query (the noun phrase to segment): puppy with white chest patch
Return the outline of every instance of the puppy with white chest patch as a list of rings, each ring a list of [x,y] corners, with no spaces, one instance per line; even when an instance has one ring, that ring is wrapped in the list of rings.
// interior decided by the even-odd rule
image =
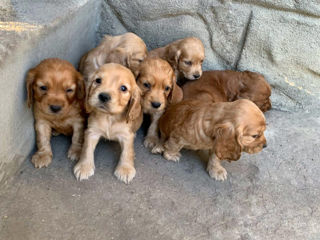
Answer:
[[[44,60],[35,67],[29,70],[27,77],[28,107],[33,106],[38,151],[33,156],[31,161],[36,168],[46,167],[52,162],[52,152],[50,144],[51,135],[55,133],[61,133],[67,135],[72,135],[72,143],[67,156],[72,160],[78,160],[80,155],[82,144],[85,119],[84,102],[85,92],[83,79],[81,75],[68,61],[53,58]]]
[[[88,121],[88,127],[85,133],[84,144],[80,159],[74,168],[74,174],[78,180],[87,179],[94,174],[95,165],[94,164],[94,151],[98,142],[101,137],[119,142],[122,150],[119,162],[114,173],[117,178],[125,183],[129,183],[134,177],[136,173],[134,166],[134,142],[135,134],[142,122],[143,118],[143,114],[141,108],[141,92],[136,83],[134,76],[130,70],[120,64],[110,63],[102,66],[92,75],[85,102],[87,111],[90,115]]]
[[[202,64],[204,60],[205,56],[205,50],[203,44],[199,38],[193,37],[187,37],[189,38],[180,39],[173,42],[163,47],[159,48],[153,50],[148,53],[148,57],[159,57],[169,62],[173,68],[175,72],[178,83],[183,83],[183,79],[185,78],[189,80],[195,80],[200,78],[202,74]]]
[[[143,112],[151,116],[151,124],[144,142],[145,147],[152,148],[157,144],[159,140],[158,133],[158,121],[161,116],[169,104],[177,103],[182,100],[183,96],[182,89],[176,84],[175,75],[173,70],[168,62],[160,58],[148,58],[141,64],[139,72],[137,79],[137,83],[140,88],[142,92],[142,104]]]

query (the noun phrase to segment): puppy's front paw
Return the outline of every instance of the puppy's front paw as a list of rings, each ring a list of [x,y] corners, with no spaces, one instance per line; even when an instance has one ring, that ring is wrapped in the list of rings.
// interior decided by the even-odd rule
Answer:
[[[127,184],[135,177],[136,173],[136,171],[134,167],[129,165],[120,165],[119,167],[118,165],[114,173],[117,178],[121,181],[125,182]]]
[[[180,160],[181,155],[178,151],[178,153],[168,153],[166,150],[163,155],[166,160],[167,158],[167,160],[176,162]]]
[[[72,144],[69,149],[68,152],[68,158],[72,161],[79,160],[81,152],[81,146],[77,145],[74,145]]]
[[[227,179],[227,173],[226,169],[221,166],[219,167],[215,167],[207,168],[207,170],[209,173],[210,177],[214,178],[214,179],[219,181],[223,181]]]
[[[43,153],[36,152],[33,156],[31,160],[35,167],[35,168],[39,168],[46,167],[51,163],[52,159],[52,155],[49,153]]]
[[[153,148],[158,144],[159,140],[157,137],[151,136],[146,136],[144,142],[144,146],[147,148],[153,149],[151,148]]]
[[[152,148],[151,152],[154,154],[162,154],[164,150],[164,149],[163,145],[159,143],[160,144],[158,144]]]
[[[83,162],[78,162],[74,168],[74,174],[77,180],[85,180],[89,178],[90,176],[94,175],[94,172],[95,168],[94,164],[90,163],[91,162],[81,161]]]

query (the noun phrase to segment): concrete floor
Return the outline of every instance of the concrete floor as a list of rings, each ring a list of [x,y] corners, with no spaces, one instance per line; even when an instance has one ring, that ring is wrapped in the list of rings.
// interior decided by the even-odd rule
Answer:
[[[183,151],[183,157],[179,163],[168,162],[160,156],[152,155],[142,146],[143,132],[139,130],[136,141],[136,163],[137,175],[131,184],[126,185],[116,179],[113,173],[120,151],[119,144],[101,141],[96,150],[96,174],[87,181],[77,182],[72,173],[73,164],[65,157],[71,139],[62,136],[54,137],[52,143],[55,158],[47,169],[34,169],[29,160],[25,161],[17,175],[0,194],[0,239],[22,239],[26,240],[47,239],[117,239],[121,240],[134,239],[142,240],[147,239],[239,239],[243,240],[256,239],[297,239],[320,240],[320,166],[319,149],[320,115],[315,113],[289,113],[272,110],[266,114],[268,124],[267,133],[268,147],[256,155],[243,154],[241,161],[224,164],[228,172],[228,181],[218,182],[211,179],[205,170],[205,163],[201,161],[197,153],[190,151]]]

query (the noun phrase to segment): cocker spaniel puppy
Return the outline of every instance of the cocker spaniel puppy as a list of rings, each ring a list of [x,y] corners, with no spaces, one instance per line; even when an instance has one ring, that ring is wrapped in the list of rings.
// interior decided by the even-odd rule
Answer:
[[[248,71],[240,72],[229,70],[223,71],[205,71],[200,79],[194,82],[188,82],[183,87],[184,99],[198,99],[204,101],[221,102],[234,101],[238,99],[248,99],[252,101],[264,112],[271,108],[271,103],[270,99],[271,93],[271,88],[265,79],[264,76],[258,73]]]
[[[84,76],[86,82],[89,79],[91,74],[92,74],[101,66],[106,63],[118,63],[128,68],[135,74],[139,66],[144,59],[147,55],[147,48],[144,42],[140,37],[133,33],[129,32],[122,35],[114,36],[106,35],[99,45],[95,48],[91,50],[82,57],[79,64],[79,70]]]
[[[194,37],[190,37],[175,41],[163,47],[155,49],[149,52],[147,56],[154,57],[159,57],[169,62],[173,68],[175,72],[177,80],[181,82],[183,78],[190,80],[195,80],[200,78],[202,74],[202,64],[204,60],[205,56],[205,50],[203,44],[200,39]]]
[[[56,132],[68,135],[72,135],[72,144],[68,152],[68,157],[72,160],[78,160],[81,150],[83,139],[83,134],[85,118],[84,106],[83,104],[85,95],[83,78],[80,73],[76,71],[72,64],[64,60],[52,58],[44,60],[35,67],[29,70],[26,82],[28,97],[27,102],[29,107],[33,106],[35,121],[35,126],[37,141],[37,151],[33,156],[31,161],[36,168],[46,167],[52,162],[52,152],[50,144],[51,134]]]
[[[136,173],[134,166],[134,143],[135,133],[142,123],[143,115],[140,102],[141,98],[141,92],[136,83],[134,76],[130,70],[119,64],[110,63],[102,66],[91,76],[85,103],[87,112],[91,114],[88,119],[88,127],[85,132],[84,143],[80,159],[74,168],[74,174],[78,180],[87,179],[94,174],[95,165],[94,164],[94,151],[98,142],[101,137],[119,142],[122,150],[119,162],[114,173],[117,178],[125,183],[129,183],[134,177]]]
[[[162,59],[158,58],[147,58],[141,65],[137,79],[137,83],[140,88],[142,92],[142,104],[143,112],[147,114],[151,115],[151,124],[144,142],[145,147],[153,148],[159,141],[158,130],[158,121],[161,116],[169,104],[176,103],[182,100],[183,97],[181,88],[177,85],[174,72],[172,68],[168,62]]]
[[[178,161],[180,157],[179,151],[183,148],[195,150],[209,150],[210,154],[209,160],[207,166],[207,170],[211,176],[217,180],[225,180],[227,177],[227,172],[221,165],[222,160],[234,161],[240,158],[241,152],[256,153],[262,150],[266,145],[266,140],[264,133],[266,126],[265,117],[258,107],[250,101],[245,99],[241,99],[233,102],[227,102],[213,103],[196,100],[185,100],[177,104],[170,106],[167,111],[163,114],[159,121],[159,126],[162,144],[160,144],[153,149],[153,153],[162,153],[167,160]]]

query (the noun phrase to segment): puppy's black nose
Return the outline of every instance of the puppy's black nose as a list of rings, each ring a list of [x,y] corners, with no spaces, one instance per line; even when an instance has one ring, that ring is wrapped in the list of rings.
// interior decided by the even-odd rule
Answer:
[[[161,103],[157,102],[151,102],[152,107],[155,108],[159,108],[161,105]]]
[[[103,103],[104,103],[108,102],[111,98],[111,97],[108,93],[102,92],[104,93],[100,93],[98,96],[99,100]]]
[[[267,144],[265,144],[264,143],[263,148],[266,148],[267,146]]]
[[[198,79],[200,76],[200,74],[195,74],[193,75],[194,79]]]
[[[61,110],[61,106],[57,105],[50,105],[50,108],[52,112],[56,113],[60,111]]]

